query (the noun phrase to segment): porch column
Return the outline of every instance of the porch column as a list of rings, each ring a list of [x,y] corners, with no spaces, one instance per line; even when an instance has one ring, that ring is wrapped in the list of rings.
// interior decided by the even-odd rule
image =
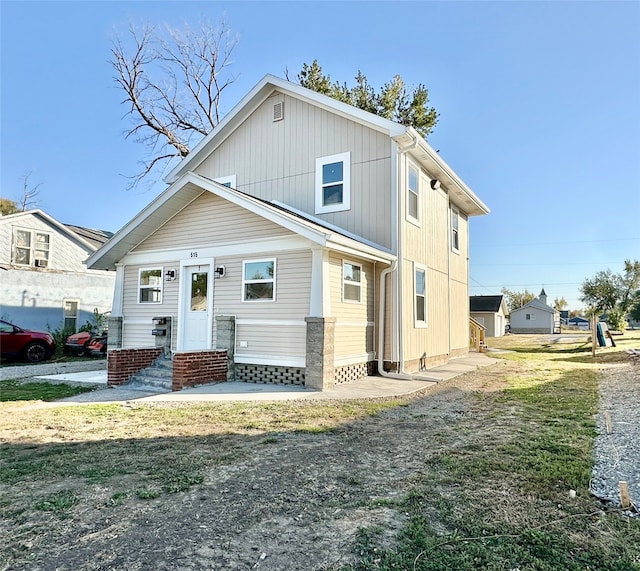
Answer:
[[[329,252],[322,248],[312,248],[312,255],[311,278],[310,303],[310,311],[309,315],[312,317],[321,317],[331,314],[330,277]]]
[[[116,277],[114,287],[114,292],[111,312],[108,318],[108,348],[122,348],[123,344],[123,300],[124,278],[124,264],[120,263],[116,263]]]
[[[305,386],[312,389],[323,390],[331,388],[334,384],[334,377],[335,327],[336,319],[329,317],[306,317],[306,353]]]
[[[216,349],[226,351],[227,355],[227,381],[231,381],[235,380],[234,352],[235,352],[235,331],[236,325],[234,316],[216,315],[216,321],[217,325],[216,332]]]

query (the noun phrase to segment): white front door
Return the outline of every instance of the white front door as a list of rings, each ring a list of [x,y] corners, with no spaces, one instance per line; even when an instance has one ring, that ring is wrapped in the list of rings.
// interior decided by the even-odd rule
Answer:
[[[181,345],[182,350],[211,349],[211,321],[210,317],[212,306],[212,290],[211,267],[208,263],[204,265],[185,266],[182,271],[183,286],[182,291],[182,310]]]

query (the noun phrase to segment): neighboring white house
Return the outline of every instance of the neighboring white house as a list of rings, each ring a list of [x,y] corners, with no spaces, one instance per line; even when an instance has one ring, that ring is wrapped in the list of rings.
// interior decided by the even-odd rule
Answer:
[[[147,349],[160,346],[173,357],[174,388],[207,368],[219,370],[223,362],[238,380],[298,383],[321,389],[380,370],[409,373],[469,352],[468,267],[469,217],[488,214],[488,208],[413,128],[409,128],[273,76],[266,76],[165,179],[169,186],[89,259],[89,267],[116,270],[117,278],[109,339],[109,383],[124,383],[134,371],[120,356],[126,354],[140,364],[158,356]],[[201,382],[214,377],[202,372]]]
[[[66,326],[75,331],[92,318],[95,309],[102,313],[111,310],[116,272],[88,269],[85,262],[89,255],[108,240],[110,233],[61,223],[39,209],[0,216],[0,317],[24,328],[42,330],[55,330]]]
[[[478,296],[470,296],[470,316],[485,327],[485,337],[498,337],[505,335],[506,317],[508,311],[505,299],[503,295],[480,295]]]
[[[510,318],[511,333],[560,333],[560,312],[547,304],[547,296],[543,287],[539,296],[523,306],[510,312]]]

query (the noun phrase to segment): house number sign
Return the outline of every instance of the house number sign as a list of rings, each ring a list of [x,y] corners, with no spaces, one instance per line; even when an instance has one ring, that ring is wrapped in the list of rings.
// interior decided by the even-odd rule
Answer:
[[[194,251],[190,252],[190,257],[192,258],[196,258],[198,257],[198,253],[197,251]]]

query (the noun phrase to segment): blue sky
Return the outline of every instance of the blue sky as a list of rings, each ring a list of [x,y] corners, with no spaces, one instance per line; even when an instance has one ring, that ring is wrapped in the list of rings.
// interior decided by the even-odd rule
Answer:
[[[492,210],[491,215],[471,219],[470,294],[498,294],[501,287],[538,293],[543,286],[551,299],[564,296],[572,308],[580,307],[578,288],[584,279],[603,269],[621,271],[624,259],[640,259],[640,2],[99,2],[0,1],[1,35],[1,196],[16,200],[22,195],[22,178],[28,173],[30,185],[41,184],[38,206],[62,222],[117,231],[165,187],[161,181],[149,189],[127,190],[127,176],[137,173],[146,150],[123,136],[128,124],[109,62],[113,33],[125,34],[129,22],[181,25],[224,20],[238,38],[232,71],[238,78],[221,105],[226,112],[267,73],[295,76],[303,64],[316,58],[333,79],[350,83],[359,69],[376,88],[399,73],[410,87],[424,83],[441,118],[429,142]]]

